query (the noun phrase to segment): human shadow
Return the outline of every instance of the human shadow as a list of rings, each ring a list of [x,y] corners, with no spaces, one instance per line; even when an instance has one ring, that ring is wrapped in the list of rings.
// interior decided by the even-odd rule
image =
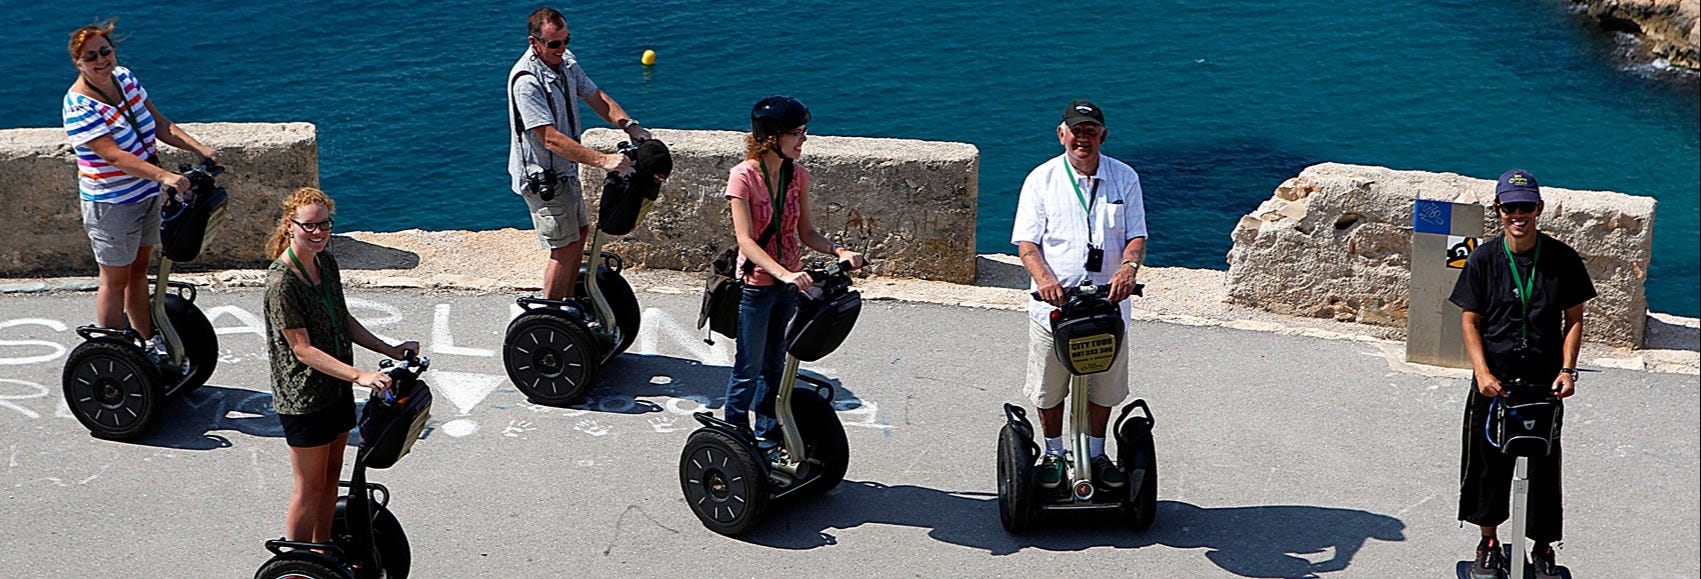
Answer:
[[[348,270],[367,270],[410,269],[418,266],[421,258],[415,253],[363,241],[344,235],[333,235],[333,242],[339,267]]]
[[[724,407],[726,386],[730,369],[723,366],[708,366],[696,360],[658,355],[628,354],[615,357],[599,371],[596,383],[578,400],[567,407],[574,409],[619,414],[644,414],[664,412],[663,406],[650,399],[659,397],[688,400],[705,409],[718,409]],[[863,402],[838,381],[803,368],[799,374],[831,384],[834,389],[834,409],[841,411],[861,407]]]
[[[993,287],[1013,289],[1026,289],[1031,281],[1029,275],[1022,265],[993,259],[983,256],[977,256],[975,260],[976,267],[974,285],[984,287]]]
[[[1042,517],[1025,535],[1011,535],[1000,526],[996,496],[990,493],[946,491],[911,485],[890,486],[868,481],[846,481],[833,491],[809,500],[806,509],[785,503],[773,504],[766,520],[741,540],[775,548],[801,550],[836,544],[837,539],[830,531],[873,523],[926,528],[933,539],[1006,556],[1030,547],[1055,551],[1079,551],[1094,547],[1139,548],[1159,545],[1180,549],[1206,549],[1205,557],[1223,571],[1244,577],[1304,577],[1344,570],[1368,540],[1404,541],[1404,523],[1397,518],[1359,510],[1301,505],[1274,505],[1206,508],[1178,501],[1159,501],[1154,526],[1140,533],[1123,526],[1116,509]]]
[[[268,392],[209,385],[205,385],[191,392],[176,397],[164,404],[147,433],[131,442],[140,445],[189,450],[210,450],[232,446],[231,440],[217,431],[235,431],[258,437],[282,438],[283,432],[272,404],[272,394]]]
[[[1694,352],[1701,351],[1701,328],[1694,326],[1675,324],[1651,315],[1646,317],[1646,325],[1644,333],[1643,349],[1660,349],[1681,350]]]

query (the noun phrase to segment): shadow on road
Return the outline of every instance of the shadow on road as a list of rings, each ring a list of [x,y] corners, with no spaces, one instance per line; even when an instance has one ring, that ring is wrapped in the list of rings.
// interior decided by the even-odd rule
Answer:
[[[830,493],[804,502],[771,505],[766,520],[742,539],[755,544],[801,551],[837,543],[830,531],[873,523],[927,528],[929,536],[940,541],[985,550],[994,555],[1008,555],[1029,547],[1054,551],[1078,551],[1094,547],[1137,548],[1159,545],[1180,549],[1206,549],[1204,556],[1222,570],[1243,577],[1304,577],[1344,570],[1368,540],[1404,541],[1404,523],[1393,517],[1352,509],[1296,505],[1278,505],[1206,508],[1178,501],[1159,501],[1156,522],[1148,531],[1136,532],[1123,527],[1112,509],[1097,516],[1085,514],[1047,517],[1025,535],[1011,535],[1000,526],[995,495],[988,493],[957,493],[910,485],[890,486],[864,481],[847,481]]]
[[[185,450],[210,450],[232,446],[230,440],[215,431],[238,431],[252,436],[282,438],[283,433],[272,405],[272,393],[244,389],[207,385],[167,402],[147,433],[134,441],[135,444]]]
[[[597,381],[581,400],[568,407],[575,409],[620,414],[643,414],[663,412],[665,408],[650,398],[673,398],[694,402],[689,408],[718,409],[724,407],[726,386],[731,369],[723,366],[707,366],[696,360],[666,356],[633,354],[627,353],[616,357],[598,373]],[[841,411],[861,407],[863,402],[837,380],[803,369],[800,374],[825,381],[834,386],[834,407]]]

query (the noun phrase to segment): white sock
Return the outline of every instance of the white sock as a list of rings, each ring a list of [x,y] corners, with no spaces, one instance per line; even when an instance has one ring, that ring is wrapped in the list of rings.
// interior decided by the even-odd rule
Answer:
[[[1089,450],[1090,458],[1095,458],[1104,455],[1105,437],[1093,437],[1089,436]]]
[[[146,343],[151,347],[162,351],[165,350],[162,336],[156,333],[156,335],[149,339]]]
[[[1064,452],[1063,438],[1061,436],[1057,437],[1047,437],[1045,440],[1046,454],[1058,456],[1062,456]]]

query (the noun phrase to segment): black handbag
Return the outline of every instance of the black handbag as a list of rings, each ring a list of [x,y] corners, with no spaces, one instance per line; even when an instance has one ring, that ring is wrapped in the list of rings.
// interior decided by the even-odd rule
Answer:
[[[413,379],[395,387],[386,395],[374,395],[364,405],[358,425],[361,442],[357,457],[368,468],[389,469],[401,458],[407,455],[423,431],[430,414],[432,394],[424,381]]]

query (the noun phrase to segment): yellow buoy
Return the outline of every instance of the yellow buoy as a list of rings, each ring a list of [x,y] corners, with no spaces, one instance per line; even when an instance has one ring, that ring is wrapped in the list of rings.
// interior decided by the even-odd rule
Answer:
[[[654,64],[657,56],[653,50],[646,50],[642,53],[641,60],[642,64],[646,66],[650,66]]]

